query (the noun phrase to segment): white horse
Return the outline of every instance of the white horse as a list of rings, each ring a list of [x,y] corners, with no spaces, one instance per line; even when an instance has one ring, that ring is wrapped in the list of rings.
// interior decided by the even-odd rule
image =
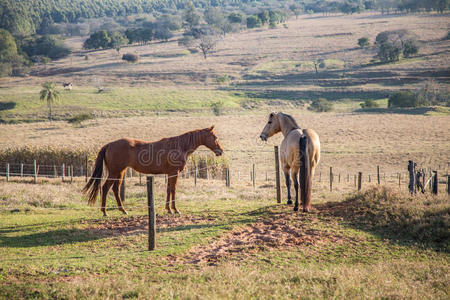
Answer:
[[[300,186],[302,206],[305,212],[310,211],[311,191],[312,179],[314,175],[314,171],[320,159],[320,143],[318,134],[313,129],[300,129],[295,120],[289,115],[281,113],[271,113],[267,123],[259,137],[264,141],[279,132],[282,132],[284,138],[281,144],[280,151],[280,158],[283,171],[285,176],[288,195],[288,199],[287,204],[292,205],[290,189],[291,182],[290,175],[294,182],[294,186],[296,193],[296,198],[294,207],[294,211],[298,210],[299,203],[298,202],[299,189],[297,177],[300,171]]]

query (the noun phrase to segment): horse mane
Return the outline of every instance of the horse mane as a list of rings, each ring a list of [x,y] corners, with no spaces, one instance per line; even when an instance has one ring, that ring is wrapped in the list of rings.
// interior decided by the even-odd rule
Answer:
[[[300,125],[299,127],[298,125],[292,116],[288,115],[289,114],[281,113],[280,111],[280,114],[284,117],[285,117],[290,120],[292,124],[295,127],[292,129],[300,129]]]
[[[178,136],[170,137],[161,139],[160,142],[163,142],[167,148],[171,149],[176,148],[180,148],[184,150],[186,150],[190,149],[197,144],[200,139],[201,138],[202,138],[204,133],[204,129],[195,129],[197,130],[190,131],[185,133]]]

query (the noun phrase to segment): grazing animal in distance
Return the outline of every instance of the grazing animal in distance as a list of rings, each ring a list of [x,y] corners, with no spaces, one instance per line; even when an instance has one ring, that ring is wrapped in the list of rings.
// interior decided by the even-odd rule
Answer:
[[[299,204],[298,200],[299,196],[299,186],[297,178],[300,172],[300,186],[301,200],[304,212],[308,212],[311,208],[310,204],[311,200],[312,178],[313,178],[315,169],[320,159],[320,143],[318,134],[313,129],[301,129],[290,115],[282,113],[273,113],[269,115],[268,121],[260,135],[261,140],[266,141],[270,137],[281,131],[284,137],[281,144],[280,151],[280,158],[282,167],[286,182],[288,197],[287,204],[292,205],[290,189],[291,183],[290,176],[294,182],[294,186],[296,193],[296,198],[294,207],[294,211],[298,210]]]
[[[72,86],[73,86],[71,82],[67,83],[64,83],[62,84],[64,89],[71,91],[72,90]]]
[[[106,199],[108,191],[112,187],[119,210],[126,214],[127,213],[122,204],[122,200],[120,196],[120,188],[127,166],[141,173],[148,174],[168,174],[167,186],[166,209],[169,213],[179,213],[175,205],[176,186],[179,173],[184,169],[188,158],[199,146],[204,145],[212,151],[218,156],[223,155],[223,150],[218,138],[214,131],[214,126],[208,128],[191,131],[178,136],[166,138],[153,142],[127,138],[120,139],[109,143],[103,146],[99,152],[95,162],[94,170],[92,176],[83,189],[83,193],[88,194],[88,200],[91,205],[95,204],[100,188],[103,172],[103,166],[104,162],[109,174],[102,187],[101,198],[102,199],[101,210],[106,217]]]

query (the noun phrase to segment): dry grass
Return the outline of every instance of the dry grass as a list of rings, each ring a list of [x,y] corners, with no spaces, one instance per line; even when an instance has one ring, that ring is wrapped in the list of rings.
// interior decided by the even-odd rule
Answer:
[[[291,109],[286,111],[292,114],[302,128],[312,128],[318,132],[322,146],[322,156],[317,174],[321,173],[325,177],[332,165],[335,174],[341,173],[343,179],[360,171],[374,175],[378,164],[381,168],[381,172],[391,176],[399,172],[406,172],[407,160],[412,159],[418,162],[420,168],[424,167],[445,170],[450,159],[448,151],[450,147],[450,127],[447,116],[427,116],[400,114],[338,114],[334,113],[314,114],[304,111]],[[88,122],[86,127],[76,128],[62,122],[56,122],[51,126],[47,123],[38,123],[14,125],[2,125],[0,144],[1,148],[30,145],[35,146],[48,146],[77,149],[99,149],[103,144],[122,137],[130,137],[147,140],[156,140],[161,138],[180,134],[190,129],[205,128],[213,124],[225,150],[232,150],[224,153],[230,159],[232,175],[235,179],[239,170],[243,179],[247,177],[254,161],[257,165],[259,179],[265,178],[265,170],[272,178],[273,162],[273,145],[279,145],[282,138],[281,134],[270,139],[268,144],[262,143],[258,137],[267,120],[267,112],[261,111],[252,114],[213,116],[179,116],[135,117],[115,119],[100,119]],[[205,154],[210,153],[204,148],[200,148]],[[250,152],[236,152],[241,150]]]

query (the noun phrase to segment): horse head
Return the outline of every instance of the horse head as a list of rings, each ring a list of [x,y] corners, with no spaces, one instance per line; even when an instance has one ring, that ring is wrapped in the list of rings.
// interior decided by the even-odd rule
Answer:
[[[261,140],[266,141],[270,137],[279,132],[280,132],[281,128],[280,126],[280,122],[278,118],[278,113],[272,112],[269,116],[268,121],[260,135]]]
[[[221,156],[223,153],[223,149],[219,141],[219,139],[216,135],[214,131],[214,125],[209,128],[207,128],[203,130],[204,134],[203,144],[212,151],[217,155],[215,156]]]

